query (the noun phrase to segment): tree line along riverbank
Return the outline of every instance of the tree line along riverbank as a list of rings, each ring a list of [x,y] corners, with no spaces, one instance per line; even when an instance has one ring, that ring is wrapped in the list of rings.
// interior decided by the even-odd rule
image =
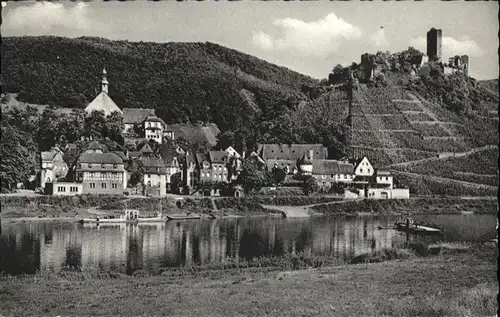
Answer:
[[[485,214],[492,214],[497,213],[497,200],[486,197],[475,197],[475,199],[463,199],[459,197],[419,197],[401,200],[373,200],[369,199],[348,201],[342,201],[339,197],[321,196],[258,196],[242,198],[225,197],[211,198],[198,198],[184,197],[180,200],[175,197],[165,197],[159,198],[147,197],[126,197],[115,195],[81,195],[77,196],[0,196],[1,218],[32,217],[82,217],[90,213],[113,214],[123,209],[138,209],[142,212],[162,211],[164,213],[175,213],[181,211],[191,211],[203,213],[222,213],[246,216],[261,215],[276,212],[271,206],[278,206],[282,209],[288,206],[302,206],[312,214],[340,215],[373,214],[458,214],[464,213]]]

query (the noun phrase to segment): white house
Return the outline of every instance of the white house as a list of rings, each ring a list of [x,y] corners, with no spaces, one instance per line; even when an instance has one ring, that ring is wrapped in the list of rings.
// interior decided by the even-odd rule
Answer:
[[[48,151],[41,152],[41,163],[40,186],[41,188],[45,188],[45,183],[51,183],[57,181],[57,178],[62,178],[66,175],[68,171],[68,167],[63,158],[63,153],[57,146]]]
[[[375,176],[374,174],[375,178],[376,184],[385,185],[392,190],[393,186],[393,177],[391,173],[388,169],[378,168],[376,171]]]
[[[163,140],[163,132],[165,129],[166,125],[164,121],[156,116],[149,116],[144,120],[143,125],[145,136],[144,136],[147,140],[152,139],[156,141],[157,143],[162,144]]]

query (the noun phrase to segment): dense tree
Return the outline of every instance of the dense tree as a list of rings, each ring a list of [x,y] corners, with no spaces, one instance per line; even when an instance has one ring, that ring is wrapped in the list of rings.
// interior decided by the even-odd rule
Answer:
[[[142,183],[143,177],[144,172],[142,164],[140,164],[140,161],[136,160],[129,160],[126,164],[125,168],[130,175],[130,178],[128,183],[128,187],[134,187],[141,183]]]
[[[17,182],[25,182],[34,171],[36,166],[36,156],[37,150],[36,145],[31,136],[27,133],[11,126],[7,122],[1,126],[2,140],[0,144],[0,180],[2,190],[8,189],[9,190],[14,189]]]
[[[272,174],[266,170],[261,169],[253,162],[249,160],[243,162],[242,170],[238,178],[238,183],[242,185],[245,192],[250,193],[254,191],[258,191],[261,187],[269,186],[273,184]]]
[[[312,193],[317,192],[319,188],[318,182],[317,181],[314,177],[310,176],[305,179],[303,185],[303,190],[304,194],[309,195]]]
[[[280,168],[273,168],[272,170],[272,174],[275,186],[276,185],[280,185],[285,180],[286,176],[286,174],[284,170]]]

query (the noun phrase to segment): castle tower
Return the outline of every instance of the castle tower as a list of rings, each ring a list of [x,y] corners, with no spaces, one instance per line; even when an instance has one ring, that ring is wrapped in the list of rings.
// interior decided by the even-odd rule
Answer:
[[[103,69],[101,85],[102,83],[102,91],[106,93],[108,93],[108,86],[109,84],[107,80],[107,73],[104,67]]]
[[[440,29],[431,28],[429,32],[427,32],[427,56],[428,56],[430,60],[435,60],[439,61],[441,59],[442,53],[442,30]]]

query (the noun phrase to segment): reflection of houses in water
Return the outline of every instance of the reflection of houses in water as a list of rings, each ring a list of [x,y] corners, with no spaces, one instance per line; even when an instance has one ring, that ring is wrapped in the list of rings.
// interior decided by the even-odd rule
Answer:
[[[73,228],[67,230],[43,231],[38,234],[40,245],[41,270],[44,270],[55,267],[68,266],[77,267],[81,265],[81,233],[77,230],[72,230]]]
[[[99,226],[88,229],[86,228],[82,230],[82,236],[81,240],[82,248],[82,267],[98,266],[103,267],[116,267],[126,262],[126,258],[129,245],[129,238],[132,238],[138,234],[136,226],[129,226],[126,224],[118,224],[114,225]]]
[[[237,260],[272,255],[279,256],[289,253],[308,253],[333,256],[343,258],[384,248],[403,245],[407,239],[405,235],[391,230],[379,230],[378,225],[387,226],[389,220],[368,217],[354,218],[330,219],[326,218],[298,219],[238,219],[228,220],[168,222],[164,224],[133,225],[129,224],[109,224],[89,227],[74,225],[40,224],[36,225],[2,226],[1,244],[2,256],[0,262],[2,269],[13,271],[35,272],[38,268],[45,269],[52,268],[59,269],[62,265],[116,269],[130,273],[138,269],[156,270],[160,267],[171,267],[222,262],[230,258]],[[5,258],[15,259],[17,267],[12,266]]]

